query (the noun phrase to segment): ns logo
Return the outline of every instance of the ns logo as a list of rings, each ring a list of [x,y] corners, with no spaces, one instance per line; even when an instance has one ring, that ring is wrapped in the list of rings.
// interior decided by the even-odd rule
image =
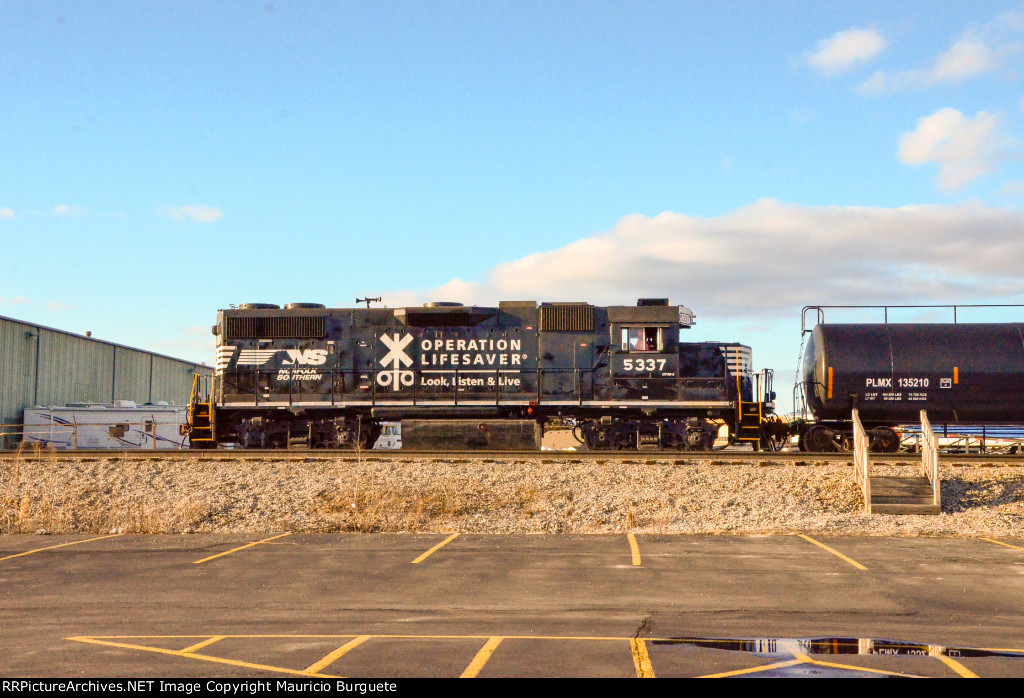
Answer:
[[[288,358],[283,359],[280,364],[284,366],[307,365],[321,365],[325,364],[328,350],[320,349],[303,350],[299,349],[290,349],[286,351]]]

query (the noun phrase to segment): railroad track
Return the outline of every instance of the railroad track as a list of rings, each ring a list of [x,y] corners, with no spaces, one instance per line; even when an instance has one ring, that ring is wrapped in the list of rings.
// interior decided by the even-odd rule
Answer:
[[[274,460],[281,461],[336,460],[348,461],[371,460],[385,461],[415,459],[460,460],[548,460],[554,462],[588,460],[629,462],[710,460],[725,463],[803,463],[852,461],[852,453],[771,452],[742,450],[689,451],[442,451],[381,450],[277,449],[161,450],[25,450],[20,451],[0,451],[0,462],[16,460],[47,460],[60,461],[90,459],[165,460],[184,459],[204,461],[237,460]],[[1024,464],[1024,454],[940,453],[940,458],[947,462],[987,462],[1013,464]],[[872,462],[920,462],[920,454],[872,454]]]

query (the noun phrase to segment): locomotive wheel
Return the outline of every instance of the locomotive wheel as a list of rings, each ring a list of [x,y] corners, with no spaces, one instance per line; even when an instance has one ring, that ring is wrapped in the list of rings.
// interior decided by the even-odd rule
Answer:
[[[804,437],[804,441],[807,451],[814,452],[830,452],[836,450],[835,441],[835,433],[827,427],[820,425],[815,425],[808,430]]]
[[[900,439],[897,433],[892,429],[888,427],[877,427],[869,431],[870,445],[871,452],[891,453],[895,453],[899,450],[900,444]]]

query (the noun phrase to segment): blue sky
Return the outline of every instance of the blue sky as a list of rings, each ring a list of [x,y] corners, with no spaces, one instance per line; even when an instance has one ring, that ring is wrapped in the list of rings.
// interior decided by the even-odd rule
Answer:
[[[434,299],[486,304],[509,298],[631,304],[639,296],[666,296],[697,311],[694,339],[740,340],[754,346],[755,362],[791,375],[799,349],[799,308],[816,303],[1012,303],[1024,301],[1024,79],[1024,4],[1017,2],[649,2],[334,2],[0,2],[0,314],[211,363],[214,312],[233,303],[311,301],[346,307],[359,295],[380,295],[392,306]]]

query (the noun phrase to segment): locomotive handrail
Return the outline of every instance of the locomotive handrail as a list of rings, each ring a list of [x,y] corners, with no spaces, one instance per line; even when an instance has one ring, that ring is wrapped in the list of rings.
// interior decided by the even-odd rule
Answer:
[[[803,306],[801,313],[801,327],[802,335],[812,331],[806,328],[806,315],[808,311],[813,310],[817,312],[817,324],[824,324],[824,309],[883,309],[884,317],[884,323],[888,325],[888,310],[900,308],[940,308],[953,309],[953,323],[957,324],[957,310],[965,308],[1024,308],[1024,304],[887,304],[885,305],[825,305]]]

